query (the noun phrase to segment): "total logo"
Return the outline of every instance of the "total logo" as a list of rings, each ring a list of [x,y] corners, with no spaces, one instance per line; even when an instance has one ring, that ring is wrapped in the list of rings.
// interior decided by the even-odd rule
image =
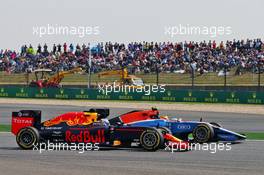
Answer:
[[[185,125],[181,124],[177,126],[177,128],[182,130],[185,129],[191,129],[191,126],[189,125]]]
[[[31,119],[21,119],[13,118],[13,123],[24,124],[32,124],[32,120],[34,119],[29,120]]]

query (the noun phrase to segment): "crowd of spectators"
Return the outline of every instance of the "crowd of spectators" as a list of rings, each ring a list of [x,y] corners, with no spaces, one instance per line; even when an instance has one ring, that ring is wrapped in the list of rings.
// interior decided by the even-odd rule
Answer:
[[[63,45],[59,44],[54,44],[50,50],[45,43],[43,46],[39,45],[35,48],[31,45],[23,45],[20,51],[4,50],[0,50],[0,71],[5,71],[11,73],[19,73],[31,71],[41,68],[46,68],[51,69],[55,72],[62,70],[68,70],[77,67],[81,67],[86,71],[91,64],[91,71],[95,73],[104,70],[117,69],[121,67],[131,67],[130,71],[135,72],[151,73],[156,71],[170,73],[188,73],[194,70],[200,74],[211,72],[218,72],[224,69],[228,70],[235,68],[237,76],[245,71],[256,72],[260,67],[263,71],[264,55],[264,44],[260,39],[248,40],[236,40],[217,43],[215,41],[191,42],[179,42],[175,43],[167,42],[162,42],[158,43],[152,42],[135,42],[127,44],[106,42],[91,46],[90,44],[76,45],[64,43]]]

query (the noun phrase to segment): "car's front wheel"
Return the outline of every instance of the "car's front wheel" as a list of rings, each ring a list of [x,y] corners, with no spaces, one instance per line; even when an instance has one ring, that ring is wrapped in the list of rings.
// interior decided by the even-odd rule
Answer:
[[[141,134],[140,139],[140,143],[142,147],[146,150],[151,151],[155,151],[159,149],[164,143],[164,139],[162,135],[158,130],[154,129],[149,129],[145,131]]]
[[[214,136],[214,132],[213,128],[209,125],[204,123],[205,124],[200,124],[194,129],[193,134],[194,141],[200,143],[206,143],[210,141]]]
[[[32,149],[35,145],[36,147],[39,141],[39,133],[37,129],[33,127],[28,127],[21,129],[17,135],[16,138],[17,144],[23,149]]]

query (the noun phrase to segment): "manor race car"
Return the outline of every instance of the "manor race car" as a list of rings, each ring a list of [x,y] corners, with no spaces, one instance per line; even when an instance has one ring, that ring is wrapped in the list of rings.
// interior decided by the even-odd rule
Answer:
[[[139,110],[133,111],[126,113],[114,118],[110,119],[109,122],[113,125],[120,122],[134,127],[139,126],[162,128],[166,128],[170,130],[172,135],[182,140],[189,141],[190,135],[193,137],[192,142],[202,143],[211,142],[224,141],[233,142],[242,140],[246,139],[246,136],[229,130],[223,128],[220,124],[213,122],[210,123],[201,121],[183,121],[179,119],[170,119],[166,116],[159,116],[159,112],[155,107],[150,110]]]
[[[153,127],[139,126],[129,126],[118,124],[112,126],[106,118],[109,114],[109,109],[90,109],[89,111],[79,112],[69,112],[58,116],[46,121],[41,122],[41,111],[37,110],[20,110],[22,111],[12,113],[12,132],[16,137],[17,144],[23,149],[31,149],[40,143],[50,142],[55,143],[91,143],[96,144],[100,147],[132,147],[137,146],[149,151],[155,151],[161,148],[164,148],[165,144],[171,145],[180,143],[180,147],[188,148],[188,143],[181,140],[173,136],[169,133],[163,130],[157,129]]]

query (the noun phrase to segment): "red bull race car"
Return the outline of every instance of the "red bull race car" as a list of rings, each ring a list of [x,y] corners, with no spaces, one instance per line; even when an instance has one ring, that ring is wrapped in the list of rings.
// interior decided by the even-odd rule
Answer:
[[[12,132],[16,137],[17,144],[23,149],[31,149],[40,145],[40,143],[45,143],[49,142],[54,143],[90,143],[95,145],[98,147],[140,147],[149,151],[155,151],[162,148],[166,145],[176,145],[181,149],[188,149],[188,142],[184,142],[170,134],[171,133],[164,128],[160,128],[141,126],[133,126],[123,125],[118,122],[113,125],[106,119],[109,114],[109,109],[90,109],[89,111],[79,112],[69,112],[58,116],[46,121],[41,122],[41,111],[37,110],[20,110],[22,111],[12,113]]]

